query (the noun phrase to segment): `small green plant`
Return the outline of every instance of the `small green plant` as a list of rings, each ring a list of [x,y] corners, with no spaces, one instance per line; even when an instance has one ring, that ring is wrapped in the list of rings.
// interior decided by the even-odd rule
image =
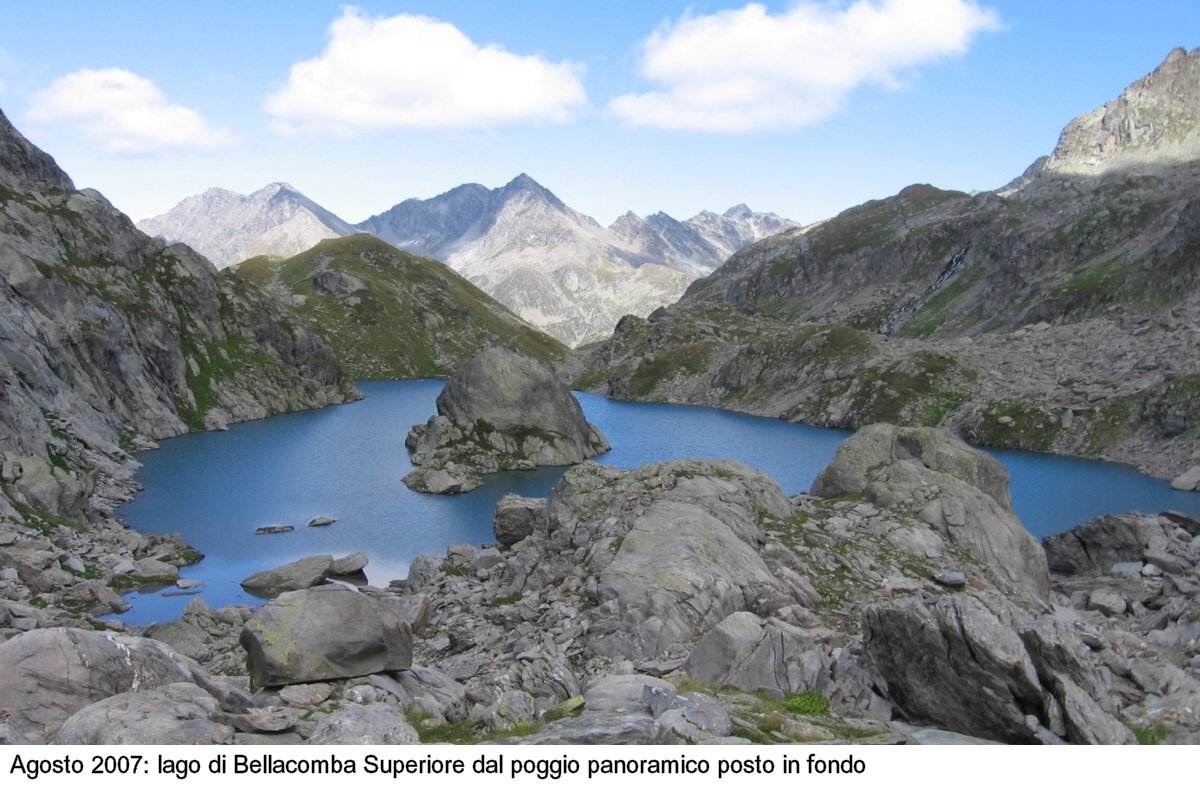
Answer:
[[[809,690],[788,697],[783,704],[785,710],[797,714],[816,716],[828,715],[829,703],[827,698],[820,694]]]
[[[1160,721],[1156,721],[1149,726],[1132,724],[1127,724],[1136,738],[1139,745],[1160,745],[1168,738],[1169,731],[1166,725]]]

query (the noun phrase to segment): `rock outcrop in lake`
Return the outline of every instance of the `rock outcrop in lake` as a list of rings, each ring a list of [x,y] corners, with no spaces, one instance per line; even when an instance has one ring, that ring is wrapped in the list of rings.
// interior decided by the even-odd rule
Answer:
[[[610,449],[604,434],[588,422],[569,388],[545,365],[506,347],[493,346],[471,358],[453,375],[437,398],[438,414],[423,425],[414,426],[405,441],[416,469],[404,478],[406,485],[418,491],[447,494],[469,491],[481,484],[480,475],[498,471],[575,464]]]

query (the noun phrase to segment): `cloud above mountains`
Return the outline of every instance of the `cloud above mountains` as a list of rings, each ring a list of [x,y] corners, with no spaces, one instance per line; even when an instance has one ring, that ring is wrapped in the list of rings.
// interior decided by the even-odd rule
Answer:
[[[723,134],[794,130],[825,120],[845,107],[855,90],[867,85],[898,88],[920,67],[965,53],[980,35],[1000,28],[999,14],[973,0],[854,0],[850,3],[802,0],[775,14],[759,3],[703,15],[690,13],[659,28],[641,43],[638,70],[649,88],[617,96],[606,103],[611,115],[635,127]],[[484,130],[572,122],[588,105],[582,63],[514,53],[497,44],[478,44],[451,23],[419,15],[374,16],[346,6],[328,27],[325,47],[318,56],[293,63],[284,81],[262,101],[272,129],[283,134],[350,135],[406,131]],[[210,123],[199,111],[170,101],[152,80],[122,68],[85,68],[63,75],[33,95],[27,117],[30,123],[73,126],[106,153],[137,156],[221,150],[239,143],[234,133]]]
[[[347,7],[329,28],[328,43],[319,57],[293,64],[286,86],[268,97],[265,106],[280,131],[352,133],[410,129],[486,129],[533,123],[567,122],[586,101],[581,65],[566,61],[555,63],[538,56],[514,54],[497,45],[477,45],[452,24],[421,16],[404,14],[373,19],[357,9]]]
[[[636,126],[721,133],[740,133],[801,128],[824,120],[843,108],[853,90],[871,84],[892,88],[901,86],[906,72],[937,59],[964,54],[977,35],[1000,28],[998,14],[969,0],[859,0],[850,5],[805,2],[773,15],[760,3],[700,16],[686,15],[675,24],[661,27],[642,43],[641,74],[663,90],[617,96],[608,105],[616,116]]]
[[[117,68],[91,69],[85,68],[62,76],[34,95],[28,115],[30,122],[53,124],[67,123],[79,127],[89,139],[108,153],[122,155],[152,155],[173,152],[210,152],[233,146],[238,140],[230,131],[213,126],[195,110],[170,102],[152,81],[127,70]]]

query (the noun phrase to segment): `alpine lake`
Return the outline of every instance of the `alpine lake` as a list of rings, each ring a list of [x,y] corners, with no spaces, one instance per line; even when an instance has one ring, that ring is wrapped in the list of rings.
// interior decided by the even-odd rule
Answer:
[[[198,597],[214,607],[263,602],[239,587],[247,576],[309,555],[366,552],[371,561],[364,573],[375,586],[404,577],[410,562],[419,554],[443,555],[450,544],[491,542],[493,506],[507,492],[535,498],[549,494],[565,467],[493,474],[474,492],[449,497],[411,492],[400,480],[412,468],[403,442],[410,428],[432,416],[443,381],[360,382],[366,400],[233,425],[225,432],[194,433],[163,441],[159,449],[139,455],[143,467],[136,476],[145,489],[118,511],[131,527],[152,534],[178,533],[206,557],[180,574],[203,585],[187,591],[171,586],[126,595],[133,608],[115,618],[137,625],[176,619],[190,599]],[[769,473],[789,495],[806,491],[849,433],[707,408],[619,402],[576,392],[587,418],[607,435],[613,449],[594,460],[623,469],[679,458],[736,459]],[[1174,492],[1166,482],[1144,476],[1130,467],[1074,458],[992,450],[1009,471],[1015,512],[1035,537],[1060,532],[1104,513],[1176,511],[1200,515],[1200,493]],[[256,528],[269,525],[294,525],[292,532],[257,536]],[[323,514],[337,519],[326,527],[307,527],[308,520]]]

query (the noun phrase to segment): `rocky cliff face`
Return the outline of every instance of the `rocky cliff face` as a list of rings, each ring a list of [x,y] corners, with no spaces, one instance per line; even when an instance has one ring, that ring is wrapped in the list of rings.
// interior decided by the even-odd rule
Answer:
[[[406,441],[416,468],[404,481],[413,489],[438,493],[457,493],[478,487],[480,475],[497,471],[579,463],[610,448],[603,434],[585,419],[582,410],[565,383],[544,365],[509,348],[498,346],[481,351],[454,373],[437,399],[438,415],[412,429]]]
[[[119,554],[101,564],[106,544],[76,538],[76,528],[104,529],[115,550],[154,549],[149,541],[135,543],[111,516],[112,501],[129,492],[134,464],[125,451],[154,438],[345,400],[358,394],[327,347],[288,310],[243,280],[219,277],[212,265],[185,246],[167,246],[140,233],[96,191],[77,191],[51,158],[30,145],[0,113],[0,454],[3,458],[0,522],[17,530],[5,560],[19,560],[18,577],[1,582],[3,596],[22,598],[80,584],[79,603],[95,602],[95,589],[111,580]]]
[[[1170,53],[1162,65],[1145,77],[1133,83],[1115,100],[1072,121],[1064,130],[1056,147],[1044,169],[1050,173],[1091,175],[1116,170],[1155,170],[1174,163],[1200,160],[1200,49],[1189,52],[1178,47]]]
[[[1193,75],[1200,54],[1175,51],[1158,71],[1136,83],[1106,109],[1071,122],[1055,154],[1000,191],[968,195],[917,184],[890,198],[866,203],[808,230],[791,230],[741,250],[713,274],[694,282],[679,303],[645,321],[623,320],[610,340],[586,353],[579,384],[622,398],[699,402],[844,428],[882,421],[946,425],[979,444],[1109,457],[1138,464],[1161,477],[1173,477],[1200,461],[1194,440],[1200,402],[1200,268],[1196,190],[1200,185],[1200,150],[1191,150],[1191,125],[1198,108]],[[1117,131],[1112,156],[1085,167],[1084,144],[1110,127]]]

